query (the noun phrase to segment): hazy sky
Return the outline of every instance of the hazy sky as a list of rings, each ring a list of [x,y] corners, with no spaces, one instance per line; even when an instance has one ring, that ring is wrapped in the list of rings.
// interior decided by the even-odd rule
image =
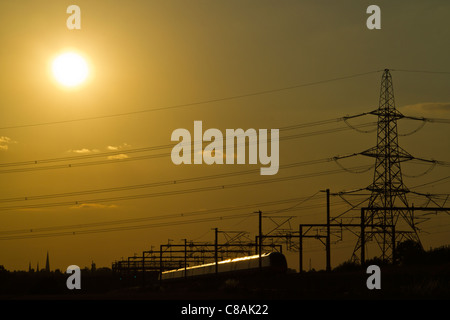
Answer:
[[[299,223],[325,223],[325,195],[317,191],[329,188],[334,192],[368,187],[374,172],[325,174],[340,169],[334,162],[280,169],[276,176],[262,176],[257,172],[218,178],[218,174],[260,169],[261,165],[173,165],[169,148],[153,150],[149,148],[171,144],[171,133],[179,127],[193,131],[194,120],[202,120],[204,129],[273,129],[367,112],[377,109],[382,69],[391,68],[397,109],[406,114],[434,118],[450,118],[450,74],[410,72],[420,70],[450,72],[450,29],[448,21],[449,1],[305,1],[301,0],[133,1],[39,1],[22,0],[0,2],[0,201],[0,264],[9,269],[28,269],[28,264],[44,266],[47,250],[50,254],[51,268],[65,269],[70,265],[89,266],[92,260],[99,266],[110,266],[113,261],[173,240],[213,241],[213,228],[248,231],[252,240],[257,230],[257,217],[244,216],[255,211],[283,210],[297,204],[296,211],[279,212],[282,216],[295,215],[291,225],[296,231]],[[342,121],[280,132],[280,165],[327,158],[366,150],[376,144],[376,134],[333,130],[346,125]],[[398,138],[402,147],[417,157],[450,161],[449,124],[427,123],[423,129],[412,135]],[[67,90],[58,85],[51,74],[51,60],[68,48],[86,57],[91,72],[88,81],[77,89]],[[449,244],[450,218],[443,213],[422,225],[421,238],[426,248]],[[403,164],[404,183],[411,188],[449,176],[449,167],[436,166],[430,173],[418,178],[408,178],[426,170],[428,165]],[[349,258],[355,242],[351,235],[345,235],[342,242],[333,245],[333,266]],[[314,268],[324,268],[324,249],[318,241],[309,240],[305,248]],[[372,3],[381,7],[381,30],[368,30],[366,9]],[[68,30],[66,9],[73,3],[81,8],[81,30]],[[448,179],[417,188],[422,193],[449,193]],[[17,165],[22,162],[94,155],[117,151],[121,153],[88,158]],[[373,164],[373,159],[360,157],[340,162],[347,167]],[[251,205],[249,208],[190,216],[183,213]],[[349,209],[339,197],[332,197],[332,216]],[[253,182],[315,173],[324,173],[301,178],[257,185]],[[398,133],[407,133],[421,124],[401,119]],[[262,206],[266,202],[313,196],[304,203],[292,201],[273,206]],[[186,224],[180,224],[193,219],[228,217],[242,213],[238,218]],[[152,183],[177,181],[204,176],[216,176],[192,182],[148,186]],[[113,192],[89,194],[83,191],[145,185],[141,188],[124,188]],[[245,182],[250,184],[200,192],[198,188],[233,185]],[[354,125],[378,120],[374,115],[352,120]],[[76,232],[71,235],[29,238],[58,232]],[[111,232],[111,227],[154,226]],[[117,201],[121,197],[145,194],[149,197]],[[268,219],[264,219],[264,233],[276,226]],[[409,200],[416,205],[424,204],[426,199],[414,196]],[[110,222],[124,219],[143,219],[117,225]],[[323,81],[364,73],[368,74],[329,82]],[[296,252],[290,262],[292,268],[298,268]],[[321,130],[331,130],[329,134],[308,135]],[[115,158],[131,159],[138,157],[145,159],[119,162]],[[60,197],[31,198],[63,193]],[[75,167],[95,160],[102,163]],[[81,224],[97,224],[84,228],[73,228]],[[268,91],[296,86],[300,87],[273,92]],[[76,234],[87,230],[97,231],[89,234]],[[130,152],[145,147],[144,152]],[[35,208],[20,207],[37,204]],[[302,135],[291,139],[282,137]]]

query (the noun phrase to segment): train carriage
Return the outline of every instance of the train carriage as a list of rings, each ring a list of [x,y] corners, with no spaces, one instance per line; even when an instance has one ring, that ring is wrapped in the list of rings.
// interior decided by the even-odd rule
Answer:
[[[222,275],[235,275],[247,273],[254,273],[255,271],[259,271],[260,266],[259,263],[260,255],[254,255],[219,261],[217,264],[217,274]],[[173,280],[185,278],[202,277],[216,274],[216,262],[210,263],[166,271],[161,273],[161,280]],[[261,271],[268,273],[285,273],[287,269],[287,264],[285,256],[278,252],[273,252],[269,253],[265,253],[261,255]]]

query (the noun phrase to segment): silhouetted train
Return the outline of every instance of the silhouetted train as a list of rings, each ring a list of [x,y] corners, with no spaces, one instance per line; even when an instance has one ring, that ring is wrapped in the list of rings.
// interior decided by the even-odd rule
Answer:
[[[285,273],[287,270],[287,264],[285,256],[278,252],[274,252],[270,253],[261,254],[261,270],[259,270],[259,255],[248,256],[219,261],[217,265],[217,275],[236,275],[250,273],[254,273],[257,271],[261,271],[265,273]],[[161,274],[161,280],[173,280],[185,278],[200,277],[215,275],[216,273],[216,262],[194,266],[166,271]]]

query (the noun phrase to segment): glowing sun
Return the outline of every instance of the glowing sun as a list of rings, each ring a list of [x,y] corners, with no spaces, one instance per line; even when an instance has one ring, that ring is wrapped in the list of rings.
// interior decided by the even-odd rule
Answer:
[[[89,74],[89,70],[88,65],[84,58],[78,54],[73,52],[68,52],[62,54],[58,56],[53,60],[52,67],[52,72],[58,83],[66,87],[74,87],[83,83],[87,78]]]

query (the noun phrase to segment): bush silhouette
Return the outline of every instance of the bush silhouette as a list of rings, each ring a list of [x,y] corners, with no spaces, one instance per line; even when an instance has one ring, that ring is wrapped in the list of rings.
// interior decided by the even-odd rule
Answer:
[[[403,265],[420,264],[424,261],[425,256],[425,252],[421,244],[415,241],[411,240],[407,240],[400,243],[396,248],[396,258],[399,264]]]

